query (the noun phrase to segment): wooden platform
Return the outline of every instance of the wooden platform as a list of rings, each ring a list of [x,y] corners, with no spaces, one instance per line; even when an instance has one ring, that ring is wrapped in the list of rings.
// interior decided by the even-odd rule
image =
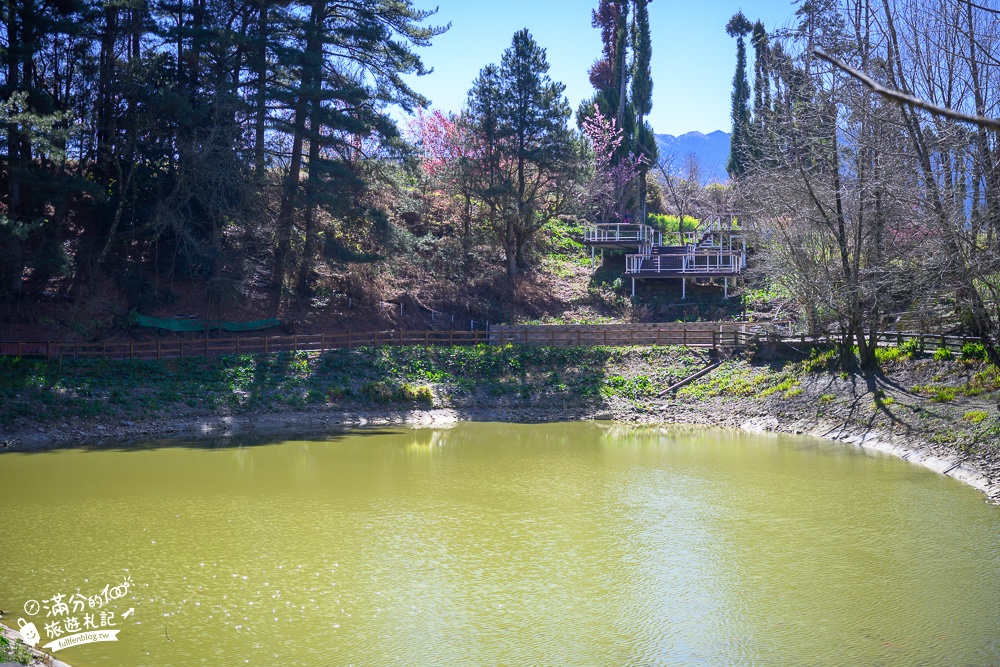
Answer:
[[[628,255],[626,263],[626,275],[635,278],[717,277],[729,277],[739,275],[745,265],[745,257],[744,253],[723,251],[715,252],[703,252],[691,251],[681,248],[678,252],[643,255]]]
[[[584,231],[583,244],[591,248],[592,260],[594,249],[626,251],[625,276],[633,279],[633,294],[635,280],[664,278],[715,277],[729,278],[740,275],[746,267],[746,246],[740,221],[744,217],[730,212],[707,216],[695,231],[666,234],[645,224],[593,224]]]
[[[584,233],[583,244],[592,248],[614,250],[628,250],[639,251],[645,247],[646,249],[661,242],[663,238],[658,231],[647,225],[641,224],[614,224],[596,224],[587,228]]]

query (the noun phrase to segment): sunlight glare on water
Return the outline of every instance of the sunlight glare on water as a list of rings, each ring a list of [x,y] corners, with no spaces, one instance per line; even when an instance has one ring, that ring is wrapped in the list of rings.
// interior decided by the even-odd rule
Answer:
[[[0,455],[0,498],[4,519],[0,552],[0,606],[12,626],[27,601],[132,577],[134,598],[117,601],[119,641],[66,648],[56,655],[76,667],[108,664],[167,667],[198,665],[471,665],[994,665],[1000,663],[1000,511],[970,487],[902,461],[814,438],[750,434],[716,429],[634,427],[604,423],[524,425],[467,422],[446,430],[372,429],[312,440],[216,447],[196,444]],[[33,619],[42,630],[44,611]]]

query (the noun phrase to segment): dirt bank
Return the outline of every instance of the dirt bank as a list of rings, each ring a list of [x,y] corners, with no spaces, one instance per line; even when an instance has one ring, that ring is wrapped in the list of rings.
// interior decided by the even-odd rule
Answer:
[[[70,666],[37,649],[25,646],[31,656],[31,661],[27,663],[27,667],[68,667]],[[21,639],[21,634],[1,623],[0,624],[0,634],[5,637],[13,644]],[[1,658],[0,664],[7,664]]]
[[[902,360],[884,365],[881,374],[870,376],[841,372],[822,361],[730,359],[712,374],[682,389],[675,397],[656,397],[664,386],[707,363],[706,355],[677,347],[640,350],[488,350],[473,358],[426,356],[387,359],[381,350],[325,358],[291,358],[298,378],[292,391],[280,383],[247,404],[219,402],[218,391],[242,397],[241,388],[219,389],[204,372],[194,389],[204,400],[178,393],[180,400],[156,411],[129,400],[93,414],[66,413],[45,417],[47,393],[34,395],[37,411],[27,410],[0,428],[0,451],[28,451],[54,447],[127,446],[131,443],[198,438],[271,437],[317,434],[350,427],[385,425],[443,426],[460,420],[530,422],[573,420],[612,420],[649,423],[682,423],[814,435],[893,454],[970,484],[1000,503],[1000,423],[995,402],[1000,391],[1000,372],[983,364],[952,361]],[[78,383],[97,400],[114,396],[122,384],[130,384],[129,396],[147,396],[163,382],[191,385],[190,378],[152,377],[148,362],[122,363],[103,387],[85,372]],[[290,391],[321,393],[322,401],[286,400]],[[416,369],[431,383],[403,391]],[[62,395],[75,391],[65,377],[53,387]],[[293,373],[284,367],[268,370],[279,375]],[[268,382],[255,367],[255,376],[263,385]],[[121,382],[123,368],[132,375]]]

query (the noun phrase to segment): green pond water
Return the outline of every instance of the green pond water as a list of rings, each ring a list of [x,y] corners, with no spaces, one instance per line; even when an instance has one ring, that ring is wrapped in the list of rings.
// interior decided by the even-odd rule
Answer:
[[[73,646],[55,654],[74,666],[373,665],[1000,665],[1000,510],[971,488],[906,462],[820,439],[689,428],[641,428],[601,423],[526,425],[467,423],[443,430],[392,429],[358,431],[316,440],[214,447],[203,444],[0,454],[0,608],[8,625],[31,619],[47,643],[45,624],[105,611],[119,641]],[[23,610],[29,599],[53,609],[52,595],[93,594],[132,579],[125,596],[51,617]]]

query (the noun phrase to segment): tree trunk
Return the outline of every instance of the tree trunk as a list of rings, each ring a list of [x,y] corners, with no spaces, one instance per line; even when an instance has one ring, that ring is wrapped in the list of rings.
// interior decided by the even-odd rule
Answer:
[[[297,291],[300,296],[308,296],[311,291],[311,279],[316,251],[315,204],[319,189],[320,132],[322,128],[317,121],[319,110],[317,101],[313,99],[310,117],[310,142],[308,164],[308,174],[306,188],[306,203],[304,215],[304,246],[298,281]]]
[[[255,60],[256,88],[254,100],[254,144],[253,153],[255,175],[260,181],[263,177],[265,168],[265,127],[267,112],[266,102],[267,96],[267,45],[268,23],[270,0],[260,0],[258,7],[258,23],[255,50]]]
[[[115,45],[118,28],[118,9],[112,4],[107,4],[104,11],[105,21],[101,35],[101,44],[99,60],[99,72],[97,110],[98,123],[97,134],[97,174],[106,192],[113,176],[112,166],[114,149],[115,131],[114,93],[115,85]]]
[[[321,0],[314,0],[308,25],[306,52],[302,61],[301,79],[295,106],[295,117],[293,125],[293,143],[283,190],[278,219],[278,245],[276,251],[271,280],[271,288],[277,291],[277,299],[280,304],[280,293],[284,283],[288,257],[290,253],[295,211],[298,204],[302,157],[306,120],[317,72],[322,63],[322,51],[320,14],[322,4]]]
[[[514,226],[512,221],[508,220],[506,223],[506,232],[504,236],[503,243],[505,253],[507,269],[507,276],[512,282],[518,274],[517,253],[517,244],[514,232]]]

